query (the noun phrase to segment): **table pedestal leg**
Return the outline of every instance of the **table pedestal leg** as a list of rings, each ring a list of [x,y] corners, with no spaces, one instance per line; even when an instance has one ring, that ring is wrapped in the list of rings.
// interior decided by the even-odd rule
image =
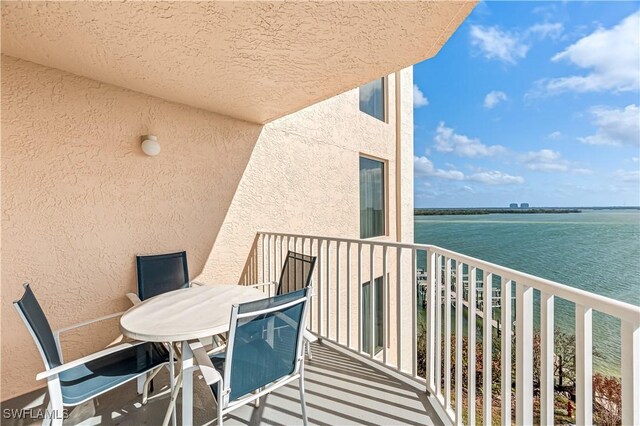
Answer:
[[[182,342],[181,352],[182,356],[181,372],[182,378],[182,425],[193,425],[193,369],[194,365],[193,358],[193,354],[187,342]]]
[[[168,423],[168,418],[170,412],[171,414],[172,426],[176,426],[177,425],[175,405],[175,398],[177,394],[179,387],[176,386],[175,370],[174,361],[174,349],[173,342],[168,342],[169,352],[169,371],[170,379],[171,397],[168,409],[165,418],[165,422],[163,422],[163,426],[166,426]]]

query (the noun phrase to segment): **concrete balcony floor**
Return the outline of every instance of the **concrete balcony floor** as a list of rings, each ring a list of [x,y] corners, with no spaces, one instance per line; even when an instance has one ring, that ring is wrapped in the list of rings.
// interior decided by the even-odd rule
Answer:
[[[352,356],[321,343],[312,345],[313,360],[306,362],[305,381],[308,420],[310,424],[325,425],[400,425],[422,425],[441,424],[441,420],[423,391],[375,368]],[[70,410],[66,424],[73,425],[161,425],[168,402],[168,393],[163,391],[169,379],[164,369],[154,381],[156,389],[146,406],[142,406],[135,390],[135,382],[129,383],[117,390],[109,392]],[[262,398],[260,406],[256,408],[252,405],[242,407],[226,416],[224,423],[230,425],[292,425],[301,424],[301,412],[297,382],[280,389]],[[210,391],[197,375],[194,381],[194,423],[198,425],[215,424],[216,409]],[[47,408],[46,391],[40,390],[2,403],[2,408]],[[11,420],[3,418],[2,425],[37,425],[41,422],[36,419]],[[181,406],[178,402],[178,424],[180,420]]]

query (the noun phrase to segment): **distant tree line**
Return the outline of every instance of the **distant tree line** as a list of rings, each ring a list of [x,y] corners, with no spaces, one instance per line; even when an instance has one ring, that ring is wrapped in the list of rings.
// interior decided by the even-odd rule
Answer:
[[[570,208],[530,208],[496,209],[421,209],[419,208],[414,210],[414,214],[420,216],[447,215],[475,215],[498,214],[553,214],[580,213],[582,210]]]

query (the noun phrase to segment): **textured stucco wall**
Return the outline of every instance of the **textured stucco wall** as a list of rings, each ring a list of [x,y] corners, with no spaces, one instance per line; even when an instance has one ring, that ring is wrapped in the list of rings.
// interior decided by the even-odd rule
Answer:
[[[396,158],[395,108],[389,108],[389,123],[381,122],[358,111],[358,90],[350,91],[273,122],[263,127],[124,89],[2,55],[2,319],[2,400],[44,385],[32,379],[43,366],[33,342],[10,304],[21,294],[21,282],[31,282],[54,329],[128,308],[124,294],[135,289],[134,254],[187,249],[191,275],[213,283],[237,283],[258,229],[321,234],[359,238],[358,156],[361,152],[388,160],[389,182],[395,182]],[[118,334],[116,321],[62,340],[69,359],[105,344]],[[140,134],[157,134],[163,150],[156,158],[145,157],[139,149]],[[389,185],[389,237],[395,239],[395,185]],[[411,158],[412,141],[405,141],[402,158]],[[409,101],[412,87],[408,78],[402,82]],[[389,90],[389,106],[395,105],[394,90]],[[396,80],[389,76],[390,89]]]
[[[452,1],[321,1],[300,2],[260,1],[117,2],[113,1],[22,2],[2,1],[2,51],[6,54],[97,80],[250,121],[264,123],[353,88],[373,79],[434,56],[474,7],[475,0]]]

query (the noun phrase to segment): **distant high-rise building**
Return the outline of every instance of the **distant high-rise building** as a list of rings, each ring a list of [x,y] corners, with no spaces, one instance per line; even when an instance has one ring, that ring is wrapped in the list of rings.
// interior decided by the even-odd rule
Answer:
[[[518,208],[518,203],[512,203],[508,206],[513,209]]]
[[[528,208],[530,207],[529,204],[530,203],[521,203],[520,206],[520,208]]]

